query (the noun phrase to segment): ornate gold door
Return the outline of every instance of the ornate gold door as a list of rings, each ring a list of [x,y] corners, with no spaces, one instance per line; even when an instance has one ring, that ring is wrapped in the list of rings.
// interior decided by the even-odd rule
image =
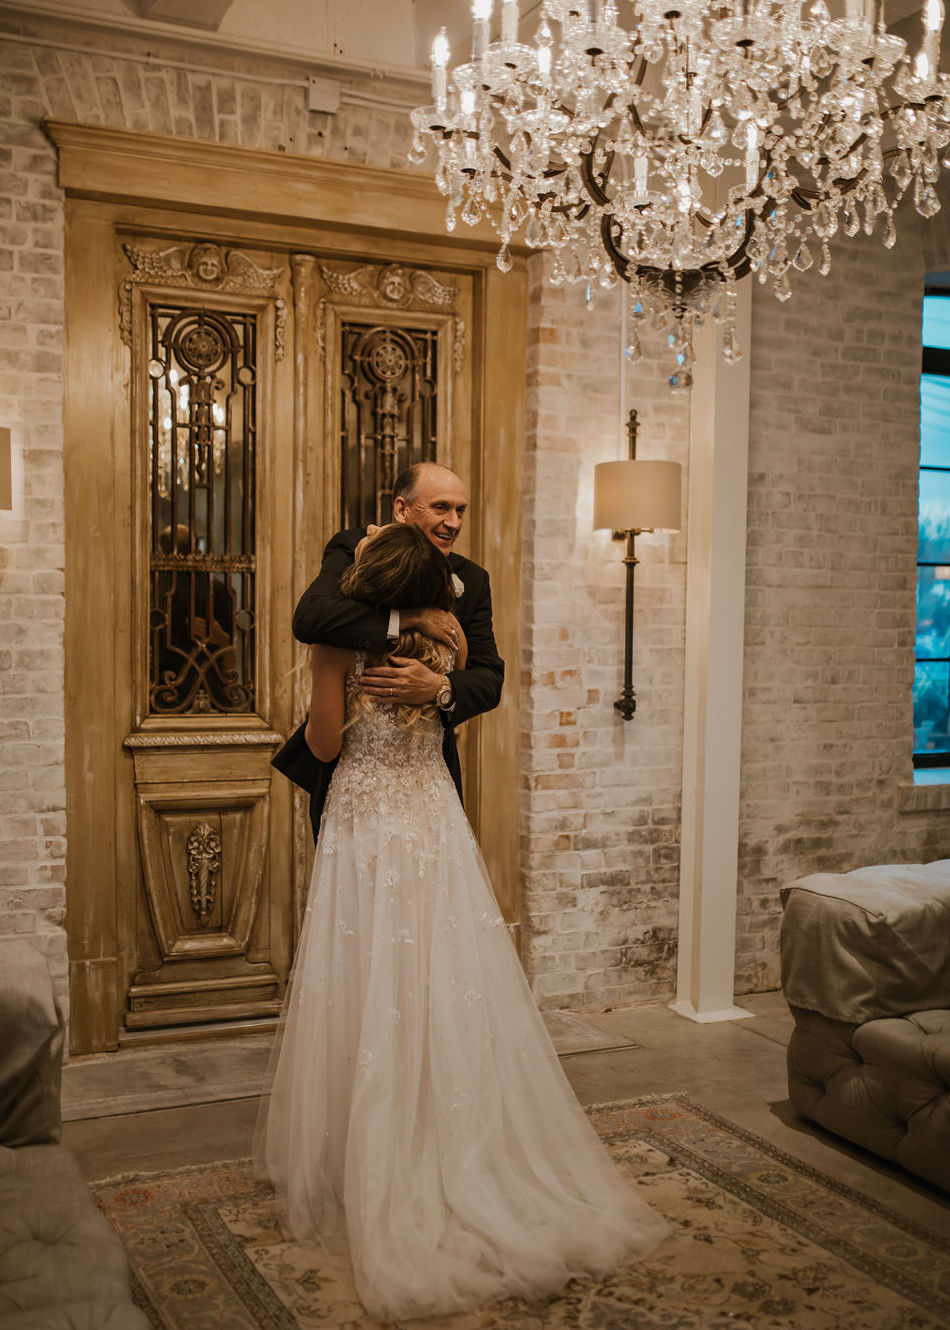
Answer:
[[[280,668],[279,616],[271,611],[271,587],[290,558],[279,531],[280,490],[293,482],[275,427],[275,401],[285,384],[286,316],[290,271],[284,255],[226,246],[205,239],[172,241],[145,235],[119,239],[128,270],[119,287],[120,332],[129,353],[131,468],[131,619],[129,632],[132,725],[122,744],[131,757],[135,815],[132,843],[119,845],[121,881],[141,884],[130,900],[124,1027],[127,1033],[274,1017],[278,1012],[290,954],[288,862],[272,812],[270,759],[282,739],[275,725],[274,668]]]
[[[116,513],[109,653],[114,663],[114,695],[104,707],[94,670],[84,673],[75,723],[80,732],[96,708],[121,737],[114,751],[116,956],[111,974],[77,967],[74,1052],[214,1028],[252,1028],[276,1019],[313,863],[306,799],[269,768],[274,751],[307,710],[306,654],[289,636],[294,599],[317,571],[320,549],[336,528],[389,520],[394,476],[413,461],[438,460],[471,478],[472,277],[382,261],[354,264],[333,256],[222,244],[205,233],[179,237],[119,226],[114,229],[115,355],[118,366],[113,458]],[[471,816],[479,821],[477,724],[460,745]],[[98,626],[81,638],[93,653],[103,632]]]

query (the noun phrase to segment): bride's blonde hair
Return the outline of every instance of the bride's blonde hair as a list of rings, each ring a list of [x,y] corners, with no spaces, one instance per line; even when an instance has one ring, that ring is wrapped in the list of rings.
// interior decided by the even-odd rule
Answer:
[[[366,666],[386,664],[390,655],[416,658],[437,673],[445,673],[450,662],[446,649],[416,630],[401,631],[395,645],[390,651],[367,658]],[[394,715],[399,725],[410,731],[416,728],[422,720],[432,719],[438,712],[436,702],[420,705],[383,703]],[[362,691],[358,690],[348,698],[345,728],[352,724],[361,716],[375,709],[375,702]]]
[[[344,596],[372,604],[379,608],[402,609],[429,607],[451,610],[456,600],[448,560],[417,527],[395,523],[381,529],[363,547],[359,558],[343,575],[339,588]],[[367,658],[367,665],[385,664],[391,654],[418,659],[436,673],[445,673],[451,659],[446,648],[416,630],[400,632],[395,646],[386,652]],[[435,702],[422,705],[386,704],[395,714],[398,723],[409,731],[438,713]],[[371,699],[358,690],[348,701],[346,727],[376,706]]]

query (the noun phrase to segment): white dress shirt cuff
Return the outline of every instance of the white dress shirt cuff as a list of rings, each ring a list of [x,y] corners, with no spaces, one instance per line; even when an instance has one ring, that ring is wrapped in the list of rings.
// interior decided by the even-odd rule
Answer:
[[[398,609],[391,609],[387,633],[387,639],[394,640],[398,638],[400,630],[400,613]]]

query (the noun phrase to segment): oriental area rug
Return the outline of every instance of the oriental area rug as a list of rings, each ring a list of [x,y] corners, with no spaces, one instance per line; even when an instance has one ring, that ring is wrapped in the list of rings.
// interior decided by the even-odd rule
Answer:
[[[475,1313],[399,1324],[417,1330],[739,1330],[945,1330],[950,1323],[950,1243],[679,1095],[599,1105],[588,1112],[612,1156],[651,1204],[667,1216],[675,1230],[647,1262],[620,1269],[607,1279],[572,1282],[559,1296],[538,1303],[511,1299]],[[282,1240],[270,1188],[255,1181],[249,1160],[109,1180],[92,1186],[100,1205],[124,1242],[132,1264],[136,1299],[158,1330],[376,1330],[383,1324],[364,1312],[355,1295],[344,1244],[326,1251]]]

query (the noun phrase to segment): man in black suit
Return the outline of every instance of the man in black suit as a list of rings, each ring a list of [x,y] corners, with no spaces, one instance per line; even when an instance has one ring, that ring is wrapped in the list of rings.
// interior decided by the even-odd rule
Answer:
[[[360,683],[366,693],[378,699],[418,705],[436,701],[440,709],[443,725],[443,755],[461,799],[461,772],[454,731],[457,725],[498,705],[505,669],[494,642],[489,577],[484,569],[454,552],[453,546],[460,532],[467,505],[465,486],[456,474],[436,463],[420,463],[403,472],[394,485],[393,520],[416,525],[448,559],[456,581],[457,599],[453,614],[427,607],[409,611],[381,610],[339,595],[340,578],[354,560],[358,544],[367,534],[365,528],[340,532],[326,546],[319,575],[302,595],[293,616],[292,629],[297,640],[381,655],[391,648],[401,629],[415,628],[451,647],[457,626],[461,626],[468,643],[467,668],[439,676],[416,659],[391,656],[388,663],[366,669]],[[335,763],[322,763],[309,751],[302,724],[273,759],[273,766],[310,792],[310,815],[315,840]]]

